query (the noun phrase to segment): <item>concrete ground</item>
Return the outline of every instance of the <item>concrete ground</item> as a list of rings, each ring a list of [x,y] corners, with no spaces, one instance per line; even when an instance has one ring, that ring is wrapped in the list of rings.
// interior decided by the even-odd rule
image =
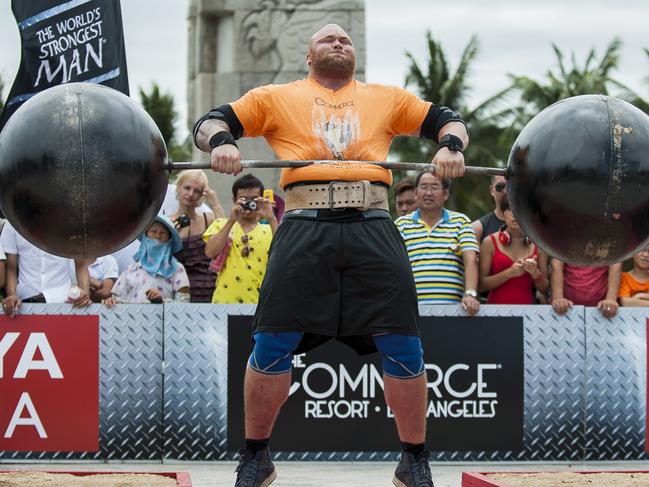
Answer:
[[[390,487],[395,464],[386,462],[276,462],[278,477],[271,487]],[[10,463],[0,462],[0,470],[101,471],[190,472],[193,487],[233,487],[235,478],[234,471],[236,462],[167,462],[163,464],[139,463],[38,463]],[[435,487],[461,487],[461,472],[509,471],[624,470],[649,471],[649,461],[635,462],[596,462],[569,464],[565,463],[536,463],[532,462],[514,463],[436,463],[431,465]]]

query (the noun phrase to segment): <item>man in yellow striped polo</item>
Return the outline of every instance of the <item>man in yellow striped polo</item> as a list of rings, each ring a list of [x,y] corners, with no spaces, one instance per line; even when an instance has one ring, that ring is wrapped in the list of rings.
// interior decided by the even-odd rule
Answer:
[[[450,180],[437,177],[430,172],[422,172],[417,177],[415,183],[415,197],[418,208],[413,212],[398,218],[395,222],[405,242],[416,285],[419,304],[448,304],[461,303],[464,309],[472,316],[479,310],[479,302],[477,293],[478,275],[478,265],[477,260],[479,246],[469,218],[464,214],[447,210],[444,205],[450,194]]]

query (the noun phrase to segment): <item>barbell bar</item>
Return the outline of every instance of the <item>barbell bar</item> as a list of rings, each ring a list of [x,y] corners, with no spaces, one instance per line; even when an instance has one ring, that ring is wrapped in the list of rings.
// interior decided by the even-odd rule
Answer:
[[[387,162],[365,161],[349,160],[351,161],[329,160],[278,160],[274,161],[258,160],[243,160],[240,165],[245,169],[274,168],[298,168],[312,165],[329,164],[354,164],[361,163],[375,165],[386,169],[426,171],[436,172],[436,166],[433,164],[429,164],[413,162]],[[496,176],[502,176],[507,177],[509,171],[505,168],[486,167],[476,166],[465,166],[465,172],[470,174]],[[176,162],[169,161],[166,166],[169,171],[175,170],[196,169],[211,169],[211,165],[209,161],[194,162],[190,161]]]

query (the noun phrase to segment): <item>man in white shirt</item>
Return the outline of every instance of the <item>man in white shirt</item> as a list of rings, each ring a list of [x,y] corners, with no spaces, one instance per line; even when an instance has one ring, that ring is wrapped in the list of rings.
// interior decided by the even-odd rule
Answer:
[[[72,302],[75,307],[84,306],[90,304],[87,262],[68,259],[52,255],[36,247],[16,232],[8,221],[3,227],[0,242],[6,254],[6,296],[2,303],[4,312],[13,317],[23,301],[28,302],[66,302],[69,290],[73,285],[77,284],[81,290],[81,295]]]

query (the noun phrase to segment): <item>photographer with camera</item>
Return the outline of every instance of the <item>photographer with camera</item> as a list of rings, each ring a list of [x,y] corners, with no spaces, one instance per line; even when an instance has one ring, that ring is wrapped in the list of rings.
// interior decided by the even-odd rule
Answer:
[[[179,173],[176,182],[176,197],[178,204],[178,210],[171,215],[171,220],[182,239],[182,249],[175,256],[178,261],[184,265],[190,282],[190,302],[211,302],[215,287],[216,273],[210,269],[210,260],[205,254],[205,243],[201,237],[215,218],[215,214],[210,211],[200,211],[201,207],[206,200],[211,208],[217,208],[217,217],[223,217],[223,211],[214,191],[209,188],[207,177],[202,170],[186,170]]]
[[[212,303],[257,303],[259,295],[259,288],[265,274],[271,240],[278,224],[270,201],[262,196],[264,189],[263,183],[253,175],[248,174],[236,179],[232,186],[233,206],[228,218],[217,218],[202,236],[206,243],[205,252],[218,268],[218,274],[215,291],[212,299]],[[260,220],[268,221],[268,224],[261,224]]]

